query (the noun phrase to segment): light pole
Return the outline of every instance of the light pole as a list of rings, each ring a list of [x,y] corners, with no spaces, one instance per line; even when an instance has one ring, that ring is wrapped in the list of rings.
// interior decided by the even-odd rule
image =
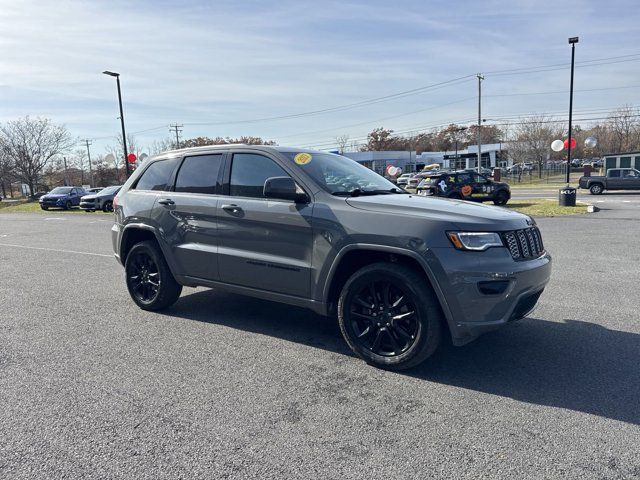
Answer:
[[[568,132],[567,159],[567,164],[566,179],[567,185],[569,185],[570,179],[570,173],[572,140],[572,117],[573,95],[574,73],[575,45],[579,41],[579,37],[569,37],[568,42],[571,46],[572,51],[571,54],[571,63],[570,86],[569,118]]]
[[[478,164],[477,167],[477,172],[481,174],[481,122],[481,83],[484,78],[480,73],[477,74],[478,82],[478,113],[477,136],[477,144],[478,148],[477,159]]]
[[[127,143],[125,129],[123,110],[121,94],[121,90],[119,78],[120,74],[115,72],[107,71],[103,71],[102,73],[116,78],[118,95],[119,106],[121,125],[124,156],[124,160],[126,171],[126,177],[128,178],[130,174],[129,162],[128,161]]]

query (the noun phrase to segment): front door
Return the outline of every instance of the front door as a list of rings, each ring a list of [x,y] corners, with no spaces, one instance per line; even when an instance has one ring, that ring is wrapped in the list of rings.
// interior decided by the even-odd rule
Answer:
[[[636,190],[640,189],[640,172],[634,169],[622,170],[623,180],[623,188],[630,190]]]
[[[223,158],[224,153],[211,154],[186,156],[177,171],[173,191],[162,192],[157,199],[154,210],[164,239],[171,249],[176,269],[176,273],[209,280],[219,280],[218,272],[217,211],[221,186]]]
[[[219,267],[221,280],[227,283],[307,298],[310,293],[310,276],[312,253],[312,204],[298,204],[289,200],[266,199],[263,195],[263,187],[266,179],[271,177],[290,176],[276,160],[265,155],[253,153],[234,153],[228,175],[227,197],[221,197],[218,209]]]

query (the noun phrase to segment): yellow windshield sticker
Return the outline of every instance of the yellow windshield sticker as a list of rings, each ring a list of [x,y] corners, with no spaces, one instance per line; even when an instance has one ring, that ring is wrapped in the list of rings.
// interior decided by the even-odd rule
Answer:
[[[294,158],[295,163],[299,165],[305,165],[311,162],[312,158],[312,155],[308,153],[298,153]]]

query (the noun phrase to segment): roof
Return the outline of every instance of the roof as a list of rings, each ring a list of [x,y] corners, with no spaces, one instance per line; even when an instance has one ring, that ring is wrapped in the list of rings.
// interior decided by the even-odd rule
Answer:
[[[271,145],[260,145],[238,144],[224,144],[220,145],[211,145],[192,147],[165,151],[155,156],[171,155],[216,150],[222,150],[241,147],[242,148],[260,150],[269,150],[281,152],[299,152],[322,153],[327,153],[316,150],[303,148]]]
[[[634,151],[632,152],[626,152],[618,153],[604,154],[603,157],[614,157],[630,155],[640,155],[640,151]]]

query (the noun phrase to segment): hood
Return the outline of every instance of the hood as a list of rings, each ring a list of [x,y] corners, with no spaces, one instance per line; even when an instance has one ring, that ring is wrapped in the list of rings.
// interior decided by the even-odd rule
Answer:
[[[40,198],[55,200],[65,198],[69,195],[67,194],[47,194],[45,195],[44,195]]]
[[[354,208],[396,215],[403,215],[449,222],[453,224],[452,228],[463,229],[468,228],[474,231],[504,231],[525,228],[534,222],[527,216],[501,207],[485,205],[473,202],[435,197],[425,197],[413,195],[376,195],[346,198],[347,203]]]
[[[81,197],[81,200],[95,200],[98,196],[95,194],[91,194],[89,195],[85,195]]]

